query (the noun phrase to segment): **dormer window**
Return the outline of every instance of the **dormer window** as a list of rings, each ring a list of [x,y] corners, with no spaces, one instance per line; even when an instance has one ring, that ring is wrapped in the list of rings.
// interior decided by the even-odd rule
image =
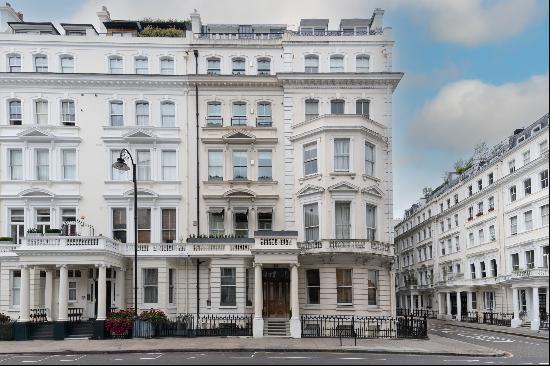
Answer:
[[[109,58],[109,70],[111,74],[122,74],[123,72],[123,61],[122,57],[118,56],[113,56]]]
[[[73,56],[67,55],[60,57],[60,69],[61,73],[74,73],[74,60]]]
[[[212,75],[219,75],[221,71],[220,67],[221,63],[220,59],[218,58],[209,58],[207,61],[207,74]]]
[[[258,75],[270,75],[271,71],[271,60],[267,58],[262,58],[264,59],[258,59],[257,63],[257,67]]]
[[[34,64],[35,72],[48,72],[48,67],[47,56],[43,55],[36,55],[34,58]]]
[[[10,54],[12,55],[8,55],[8,72],[21,72],[21,56],[18,54]]]
[[[330,72],[344,72],[344,57],[340,55],[330,56]]]
[[[147,74],[148,72],[148,58],[144,56],[140,56],[135,58],[135,73],[138,74]]]
[[[232,60],[232,74],[235,75],[244,75],[245,73],[245,60],[241,58],[236,58]]]

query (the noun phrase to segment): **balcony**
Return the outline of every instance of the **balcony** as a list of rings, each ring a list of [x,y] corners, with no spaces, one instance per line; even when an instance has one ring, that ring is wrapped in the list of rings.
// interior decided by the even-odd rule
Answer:
[[[197,39],[218,40],[244,40],[242,39],[251,40],[266,40],[281,39],[284,33],[228,33],[216,32],[214,33],[199,33],[195,35]]]
[[[387,256],[394,256],[394,248],[393,244],[375,241],[371,241],[364,239],[326,239],[324,240],[300,242],[298,245],[302,253],[316,253],[320,254],[325,253],[362,253],[375,254]]]
[[[516,270],[511,273],[512,274],[502,275],[498,277],[497,282],[501,283],[505,283],[518,282],[524,280],[543,280],[548,285],[549,268],[533,268],[529,269]]]

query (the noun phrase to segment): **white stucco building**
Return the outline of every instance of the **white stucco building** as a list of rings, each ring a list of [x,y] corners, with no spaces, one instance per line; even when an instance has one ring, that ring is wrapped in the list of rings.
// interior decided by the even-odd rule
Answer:
[[[519,128],[506,140],[490,149],[479,151],[461,174],[449,173],[445,182],[434,190],[425,190],[424,197],[405,212],[405,217],[395,228],[399,267],[397,277],[397,297],[401,308],[436,310],[441,318],[463,320],[474,313],[490,312],[513,313],[511,327],[529,326],[533,329],[539,329],[541,318],[547,321],[549,306],[548,286],[549,224],[548,165],[548,113],[525,128]]]
[[[62,31],[50,23],[27,23],[8,6],[1,8],[0,67],[0,235],[13,238],[0,245],[0,311],[24,323],[41,308],[50,321],[65,322],[76,312],[86,319],[104,320],[110,308],[133,307],[134,210],[131,172],[123,173],[111,167],[124,147],[130,151],[137,165],[138,193],[138,309],[158,308],[173,316],[180,314],[254,314],[254,336],[270,335],[270,322],[284,322],[289,336],[300,337],[300,314],[350,314],[380,316],[394,315],[392,189],[392,95],[403,74],[392,70],[392,30],[382,25],[383,11],[378,9],[367,19],[343,19],[337,30],[330,30],[327,19],[303,19],[299,29],[290,31],[285,24],[204,24],[196,11],[188,24],[113,20],[105,7],[98,14],[102,26],[62,23]],[[173,27],[177,37],[150,36],[150,28]],[[64,236],[48,234],[48,229],[62,229]],[[31,236],[29,228],[41,232]]]

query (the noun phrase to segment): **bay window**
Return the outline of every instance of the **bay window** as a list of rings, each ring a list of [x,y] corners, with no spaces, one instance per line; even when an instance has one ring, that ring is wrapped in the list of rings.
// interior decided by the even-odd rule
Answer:
[[[161,156],[161,160],[162,180],[165,181],[173,181],[177,179],[177,167],[176,162],[177,156],[175,150],[163,150]]]
[[[248,238],[248,209],[244,208],[236,208],[233,210],[234,218],[234,233],[236,237],[243,238]]]
[[[272,180],[272,150],[260,150],[258,153],[258,180]]]
[[[162,208],[161,211],[161,223],[162,231],[161,235],[162,239],[162,243],[174,243],[176,240],[176,208]]]
[[[376,206],[368,204],[366,206],[366,218],[367,236],[367,240],[375,241],[376,237]]]
[[[209,219],[209,235],[216,237],[224,235],[224,211],[221,207],[217,209],[208,209]]]
[[[138,228],[138,243],[151,243],[151,208],[138,208],[137,216]]]
[[[318,173],[317,155],[317,142],[314,142],[303,145],[304,172],[304,176]]]
[[[208,150],[208,180],[223,180],[223,151],[219,150]]]
[[[350,171],[350,138],[338,138],[334,140],[334,171]]]
[[[112,233],[113,239],[117,240],[123,243],[127,243],[127,225],[126,208],[112,208]]]
[[[375,164],[375,149],[374,145],[367,143],[365,143],[365,174],[369,176],[374,176]]]

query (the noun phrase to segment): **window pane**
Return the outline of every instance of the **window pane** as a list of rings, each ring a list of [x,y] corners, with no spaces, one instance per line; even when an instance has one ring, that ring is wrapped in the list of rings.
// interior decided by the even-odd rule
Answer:
[[[319,225],[318,204],[316,203],[312,204],[304,205],[304,223],[305,239],[306,241],[315,240],[319,240]]]
[[[349,159],[350,139],[334,139],[334,169],[342,171],[349,171]]]
[[[177,179],[176,156],[176,151],[162,151],[162,179],[166,181],[172,181]]]
[[[171,243],[175,242],[176,238],[176,209],[162,209],[162,243]]]
[[[258,180],[272,180],[272,151],[259,151],[258,156]]]
[[[162,102],[161,105],[161,126],[164,127],[175,127],[175,104],[171,102]]]
[[[208,151],[208,180],[223,180],[223,151]]]
[[[336,202],[335,207],[335,214],[336,226],[335,230],[337,239],[349,239],[350,237],[351,226],[350,219],[350,202]]]
[[[339,115],[344,114],[344,101],[342,100],[332,100],[331,103],[331,114],[335,114]]]
[[[145,126],[149,125],[149,103],[147,102],[140,102],[136,103],[136,125],[141,126]]]

